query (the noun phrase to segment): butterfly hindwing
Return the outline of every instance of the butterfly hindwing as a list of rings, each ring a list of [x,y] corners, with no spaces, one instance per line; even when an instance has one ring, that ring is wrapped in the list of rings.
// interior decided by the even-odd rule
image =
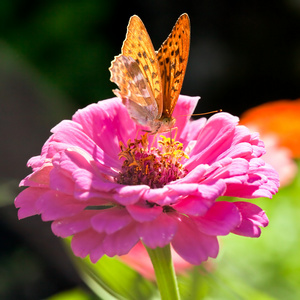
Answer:
[[[119,90],[112,90],[118,97],[122,99],[123,104],[126,106],[130,116],[135,120],[142,125],[147,125],[150,121],[155,119],[158,113],[158,108],[154,97],[149,85],[136,62],[133,58],[125,56],[121,54],[113,60],[110,68],[111,76],[111,80],[119,86]]]

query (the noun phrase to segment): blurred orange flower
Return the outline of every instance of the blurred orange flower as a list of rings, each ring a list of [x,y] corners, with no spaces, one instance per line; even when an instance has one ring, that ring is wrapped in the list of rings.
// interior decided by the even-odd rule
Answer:
[[[294,158],[300,158],[300,98],[295,100],[280,100],[267,103],[261,105],[248,110],[241,116],[241,123],[250,126],[255,127],[258,132],[262,135],[270,135],[275,134],[278,140],[279,145],[290,149]]]

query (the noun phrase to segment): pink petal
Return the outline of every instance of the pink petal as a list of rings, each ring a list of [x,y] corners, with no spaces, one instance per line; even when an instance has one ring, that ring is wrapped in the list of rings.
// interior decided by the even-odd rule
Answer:
[[[267,226],[269,222],[267,217],[264,211],[259,207],[251,203],[245,202],[234,202],[233,204],[237,207],[242,217],[242,220],[240,225],[235,228],[232,232],[239,235],[250,237],[259,237],[261,233],[261,230],[259,226],[263,227]]]
[[[170,243],[172,239],[176,233],[178,225],[175,219],[170,217],[165,213],[159,215],[154,221],[141,223],[137,228],[138,233],[140,237],[144,244],[153,249],[157,247],[163,247]]]
[[[146,191],[143,195],[143,199],[149,202],[158,204],[159,206],[171,205],[175,203],[180,199],[181,199],[185,196],[193,195],[197,195],[205,197],[212,193],[211,189],[209,187],[207,188],[208,185],[202,187],[195,183],[191,184],[177,184],[175,182],[167,185],[162,188],[152,189]],[[219,191],[218,186],[214,187],[214,191]]]
[[[186,189],[185,190],[183,186],[178,186],[174,184],[173,186],[169,185],[162,187],[164,188],[150,189],[145,191],[143,195],[143,199],[148,202],[155,203],[162,206],[165,205],[169,205],[169,204],[174,202],[179,197],[179,193],[177,190],[177,188],[181,190],[181,191],[184,190],[188,193],[187,189],[188,190],[196,190],[196,185],[192,186],[193,185],[185,185]]]
[[[247,179],[240,183],[234,182],[227,182],[227,189],[225,195],[227,196],[249,198],[266,197],[270,198],[278,191],[279,183],[279,179],[278,174],[271,166],[267,165],[260,159],[253,160],[252,159],[250,163],[250,169],[247,175]]]
[[[52,169],[53,169],[53,165],[51,163],[47,163],[38,168],[36,168],[36,171],[31,174],[21,181],[20,186],[24,186],[41,187],[48,187],[49,185],[50,180],[49,179],[49,175]]]
[[[54,234],[56,235],[64,238],[79,233],[88,229],[91,228],[91,217],[97,213],[94,211],[82,211],[82,212],[78,214],[71,217],[56,220],[51,224],[51,228]]]
[[[198,136],[202,129],[205,125],[207,121],[207,119],[205,118],[200,118],[200,119],[188,121],[186,125],[182,131],[180,135],[178,135],[180,141],[187,147],[192,141],[196,141],[198,138]],[[191,151],[187,151],[187,149],[185,149],[185,152],[188,152],[188,156]]]
[[[120,165],[120,163],[116,156],[113,158],[102,150],[90,137],[85,134],[79,126],[75,122],[69,121],[62,121],[59,127],[58,124],[54,131],[55,133],[53,137],[54,141],[69,144],[69,147],[74,146],[82,149],[88,153],[92,154],[93,158],[101,162],[104,162],[113,168],[118,168]]]
[[[72,216],[82,211],[86,206],[86,204],[75,201],[73,197],[55,191],[49,190],[42,194],[36,202],[36,207],[40,214],[42,214],[42,220],[47,221],[59,219]]]
[[[126,208],[131,217],[138,222],[144,222],[151,221],[157,218],[162,212],[163,208],[160,206],[150,206],[152,205],[145,203],[147,202],[143,202],[136,204],[132,205],[128,205]]]
[[[244,159],[240,158],[233,159],[229,158],[225,158],[221,160],[212,164],[210,168],[207,170],[207,174],[206,175],[207,179],[203,181],[206,182],[212,178],[217,179],[223,179],[226,183],[227,185],[232,182],[235,183],[241,183],[247,180],[247,175],[249,171],[249,162]]]
[[[136,203],[142,196],[146,191],[150,190],[150,187],[146,185],[142,185],[124,186],[120,185],[120,187],[115,190],[114,198],[116,201],[122,205],[130,205]]]
[[[177,184],[189,183],[193,183],[198,182],[203,180],[204,175],[206,172],[208,168],[208,166],[206,165],[199,165],[190,171],[186,176],[182,178],[177,180],[176,183]]]
[[[39,188],[27,188],[21,192],[15,199],[14,203],[17,209],[18,207],[19,209],[18,214],[18,218],[21,219],[38,214],[39,214],[39,210],[36,207],[36,203],[40,196],[45,193],[45,189]]]
[[[130,216],[124,208],[108,208],[110,209],[106,209],[100,210],[92,217],[90,221],[93,228],[98,232],[104,232],[108,234],[108,235],[116,232],[127,226],[132,222],[132,218]]]
[[[75,185],[71,178],[64,172],[63,171],[58,169],[59,168],[54,168],[51,172],[49,177],[50,179],[50,188],[52,189],[68,195],[72,195],[74,193],[74,189]]]
[[[71,247],[75,255],[80,257],[83,258],[90,254],[93,250],[97,248],[98,252],[97,250],[98,255],[97,260],[104,254],[101,250],[101,246],[105,237],[105,234],[99,234],[99,233],[92,230],[87,230],[82,232],[75,234],[73,238],[72,237]],[[100,245],[100,249],[99,248]]]
[[[192,264],[198,265],[205,261],[210,257],[214,258],[218,255],[219,247],[217,239],[215,236],[210,236],[206,235],[198,230],[196,225],[192,221],[185,217],[182,217],[182,221],[178,223],[178,229],[176,234],[172,241],[172,245],[174,249],[183,259]]]
[[[191,193],[188,197],[184,198],[173,206],[176,210],[184,214],[195,216],[200,216],[206,213],[208,208],[212,205],[216,198],[217,198],[223,194],[226,188],[226,186],[223,181],[219,180],[211,181],[211,184],[203,184],[199,185],[197,192]]]
[[[109,256],[112,257],[116,255],[123,255],[128,253],[134,246],[139,240],[139,237],[136,231],[136,227],[132,224],[112,234],[106,236],[104,240],[102,245],[104,253]]]
[[[131,119],[125,107],[118,98],[113,98],[111,99],[101,101],[96,104],[92,104],[83,109],[79,110],[73,117],[74,121],[79,123],[82,127],[84,132],[106,153],[113,157],[118,157],[118,153],[120,152],[119,141],[126,143],[129,138],[134,138],[136,133],[135,123]]]
[[[187,165],[192,165],[189,169],[195,168],[198,164],[210,164],[217,160],[218,156],[220,155],[229,148],[230,148],[236,125],[238,121],[238,118],[234,117],[229,114],[225,113],[217,113],[210,118],[202,129],[202,130],[198,137],[198,141],[190,155],[190,159]]]
[[[173,115],[175,117],[176,121],[175,126],[173,126],[178,128],[177,137],[181,137],[183,131],[187,123],[194,111],[200,98],[201,97],[192,97],[188,96],[180,95],[174,110]]]
[[[209,207],[213,205],[214,201],[215,200],[202,198],[196,195],[191,195],[186,198],[172,206],[177,212],[193,216],[200,216],[205,214],[209,208]]]
[[[232,203],[223,201],[219,201],[214,204],[208,211],[204,216],[194,218],[194,220],[197,225],[199,230],[207,235],[217,236],[218,235],[227,235],[235,228],[239,225],[241,221],[241,217],[239,211],[236,206]]]

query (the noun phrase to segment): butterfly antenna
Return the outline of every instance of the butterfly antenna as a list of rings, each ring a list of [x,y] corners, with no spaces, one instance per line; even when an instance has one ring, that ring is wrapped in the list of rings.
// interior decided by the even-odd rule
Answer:
[[[196,114],[186,115],[182,115],[176,116],[176,118],[178,117],[193,116],[200,116],[210,114],[221,112],[224,110],[220,109],[218,110],[216,110],[203,113]]]

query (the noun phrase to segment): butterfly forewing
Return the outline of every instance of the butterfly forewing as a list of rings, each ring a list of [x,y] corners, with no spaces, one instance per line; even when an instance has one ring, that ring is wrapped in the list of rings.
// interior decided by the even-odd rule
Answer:
[[[163,117],[171,118],[179,96],[182,86],[188,61],[190,41],[190,22],[187,14],[182,14],[177,21],[169,36],[162,45],[157,54],[157,56],[160,68],[163,90]]]
[[[149,85],[153,93],[158,109],[158,113],[157,118],[160,118],[163,108],[163,101],[162,99],[163,95],[161,77],[159,65],[153,45],[145,27],[141,20],[138,16],[134,15],[130,19],[127,29],[127,35],[122,47],[122,54],[128,57],[132,57],[137,63],[141,71]]]

